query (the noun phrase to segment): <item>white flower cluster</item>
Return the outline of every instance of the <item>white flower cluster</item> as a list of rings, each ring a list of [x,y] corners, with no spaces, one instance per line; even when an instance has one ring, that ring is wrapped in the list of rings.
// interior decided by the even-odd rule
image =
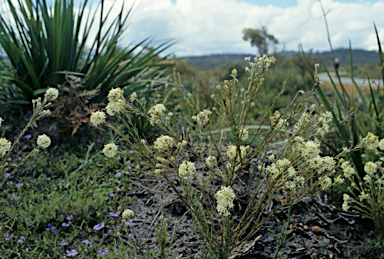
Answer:
[[[217,210],[219,214],[225,216],[225,217],[230,215],[229,210],[233,208],[234,206],[233,202],[236,197],[231,187],[230,186],[228,187],[221,186],[221,190],[217,192],[214,196],[217,200]]]
[[[367,145],[366,148],[373,151],[377,150],[378,146],[379,148],[379,143],[378,136],[375,135],[370,132],[369,132],[366,137],[362,140],[362,143],[365,145]]]
[[[217,160],[215,156],[209,156],[206,158],[206,162],[208,166],[212,168],[215,167],[216,163],[217,165]]]
[[[364,167],[364,171],[369,175],[375,174],[377,172],[378,166],[376,163],[371,162],[367,162]]]
[[[303,157],[307,160],[310,160],[315,158],[319,156],[320,152],[320,144],[316,142],[312,141],[306,141],[308,142],[303,142],[298,144],[298,149]]]
[[[58,89],[54,88],[48,88],[45,94],[45,101],[53,101],[57,99],[59,94],[59,93]]]
[[[284,187],[287,189],[293,190],[294,189],[298,186],[304,185],[305,179],[303,176],[297,175],[297,172],[295,168],[291,166],[291,161],[285,158],[284,159],[280,159],[273,163],[269,166],[268,165],[266,169],[271,175],[272,179],[276,179],[281,176],[284,178]],[[274,161],[274,156],[273,159]]]
[[[103,123],[105,123],[106,115],[104,112],[100,111],[95,111],[97,112],[93,112],[90,118],[91,123],[95,126],[97,126]]]
[[[321,136],[323,136],[330,131],[329,125],[332,121],[332,113],[329,111],[326,112],[321,114],[318,120],[319,124],[323,125],[317,129],[317,134]]]
[[[109,143],[111,144],[106,144],[103,149],[102,151],[106,157],[110,158],[115,156],[117,153],[117,146],[113,143]]]
[[[123,95],[124,91],[120,88],[115,88],[110,90],[108,95],[107,97],[109,101],[108,105],[106,106],[106,110],[109,115],[111,116],[115,116],[117,114],[116,113],[120,112],[124,109],[125,105],[125,100]]]
[[[9,151],[11,147],[11,142],[5,138],[0,138],[0,155],[1,157],[5,155],[5,153]]]
[[[268,57],[267,55],[263,55],[263,56],[258,55],[254,58],[254,62],[250,62],[250,57],[245,58],[245,60],[249,63],[249,67],[247,67],[246,66],[245,71],[253,72],[256,72],[256,70],[265,71],[267,71],[271,64],[275,63],[276,60],[274,56]]]
[[[208,110],[205,110],[201,112],[196,116],[192,116],[192,119],[196,121],[199,126],[202,127],[206,125],[209,121],[209,117],[212,113],[212,112]]]
[[[109,92],[109,93],[107,97],[110,103],[111,102],[119,102],[123,101],[124,103],[124,95],[123,97],[124,91],[120,88],[112,88]]]
[[[130,96],[130,101],[133,102],[133,101],[137,100],[137,96],[136,92],[133,92]]]
[[[174,139],[168,136],[163,136],[165,135],[158,137],[154,143],[154,148],[159,151],[165,151],[169,150],[169,148],[173,146],[174,142]]]
[[[51,139],[45,134],[41,134],[43,135],[39,135],[37,139],[37,145],[43,148],[45,148],[49,147],[51,143]]]
[[[184,180],[189,179],[193,176],[196,171],[196,168],[195,163],[188,161],[184,160],[179,167],[179,177]]]
[[[360,203],[361,202],[365,199],[369,198],[370,196],[370,195],[366,193],[365,193],[363,190],[359,196]]]
[[[232,160],[236,158],[236,161],[240,161],[240,159],[237,155],[237,147],[234,145],[230,145],[228,148],[227,152],[227,156]],[[240,146],[240,153],[241,159],[244,159],[246,156],[249,149],[249,146],[243,147],[245,146]]]
[[[161,117],[164,113],[166,111],[166,107],[162,104],[157,104],[150,108],[150,111],[149,109],[148,113],[151,117],[152,120],[150,122],[151,125],[154,125],[156,123],[160,123],[161,121]]]
[[[348,204],[351,199],[351,197],[347,194],[343,194],[343,198],[344,202],[343,203],[342,208],[344,211],[348,211],[348,210],[350,207]]]
[[[354,168],[351,166],[349,161],[346,161],[341,164],[341,168],[343,171],[345,177],[349,179],[352,179],[352,176],[356,173]]]
[[[249,133],[247,129],[245,128],[243,129],[241,129],[240,132],[240,138],[244,141],[248,139]]]
[[[115,116],[116,114],[117,113],[122,112],[125,106],[126,105],[122,102],[110,102],[106,107],[106,109],[107,113],[111,116]]]
[[[127,209],[123,211],[122,217],[123,219],[132,218],[134,217],[134,212],[132,211],[133,210]]]

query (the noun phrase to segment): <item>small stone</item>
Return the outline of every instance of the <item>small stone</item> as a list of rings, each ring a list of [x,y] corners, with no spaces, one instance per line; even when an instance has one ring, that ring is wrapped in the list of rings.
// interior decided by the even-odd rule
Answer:
[[[299,223],[300,226],[303,227],[303,223]]]
[[[302,228],[304,228],[304,230],[308,230],[308,226],[306,225]]]
[[[145,190],[144,195],[147,195],[149,193],[146,191]]]
[[[316,234],[321,232],[321,228],[317,226],[313,226],[315,227],[312,227],[312,232],[316,233]]]

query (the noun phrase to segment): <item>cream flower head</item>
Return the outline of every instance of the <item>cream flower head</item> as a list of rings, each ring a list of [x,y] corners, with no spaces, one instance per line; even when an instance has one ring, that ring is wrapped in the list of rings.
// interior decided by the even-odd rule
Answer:
[[[0,138],[0,157],[4,156],[6,152],[8,152],[10,150],[11,146],[11,142],[8,140],[4,138]]]
[[[111,116],[113,116],[117,113],[122,111],[123,110],[125,105],[123,101],[120,101],[116,102],[110,102],[106,107],[106,109],[107,113]]]
[[[227,187],[221,186],[221,190],[217,192],[214,196],[217,200],[217,210],[219,213],[220,214],[224,216],[228,216],[230,215],[229,210],[234,207],[234,206],[233,202],[236,197],[231,187],[229,186]]]
[[[51,139],[45,134],[41,135],[39,135],[37,139],[37,145],[43,148],[45,148],[49,147],[51,143]]]
[[[153,121],[150,121],[150,124],[153,125],[156,123],[160,123],[161,116],[163,115],[166,110],[166,107],[162,104],[157,104],[150,108],[150,111],[149,109],[148,113]]]
[[[103,149],[102,151],[106,157],[110,158],[115,156],[117,153],[117,146],[113,143],[109,143],[111,144],[106,144]]]
[[[124,210],[124,211],[122,215],[123,220],[124,219],[129,218],[133,218],[134,216],[134,212],[132,210],[128,209]]]
[[[54,88],[48,88],[45,94],[45,101],[53,101],[57,99],[59,94],[59,93],[58,89]]]
[[[173,146],[174,139],[168,136],[159,136],[154,143],[154,148],[159,151],[164,151],[168,150],[171,146]]]
[[[95,126],[99,126],[100,124],[105,123],[106,115],[104,112],[100,111],[95,111],[97,112],[93,112],[90,118],[91,123]]]
[[[179,167],[179,177],[183,179],[190,179],[196,171],[195,163],[188,161],[184,160]]]
[[[124,101],[124,97],[123,95],[124,91],[120,88],[114,88],[110,90],[108,95],[107,97],[110,103],[111,102],[117,102]]]

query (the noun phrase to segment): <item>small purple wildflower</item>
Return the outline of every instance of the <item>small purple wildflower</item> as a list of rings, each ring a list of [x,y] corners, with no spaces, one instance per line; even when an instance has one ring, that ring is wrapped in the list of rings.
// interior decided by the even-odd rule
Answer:
[[[117,178],[121,177],[122,173],[120,172],[119,172],[115,174],[115,177],[119,177]]]
[[[6,178],[8,178],[10,175],[10,173],[7,173],[3,176]]]
[[[120,188],[118,186],[116,189],[117,191],[121,191],[125,188],[124,187]]]
[[[134,239],[133,235],[130,233],[129,236],[130,239]]]
[[[111,228],[109,231],[108,229],[108,233],[111,233],[112,232]]]
[[[19,164],[16,163],[12,163],[11,165],[15,167]]]
[[[113,193],[109,193],[109,196],[113,197],[115,195]]]
[[[49,223],[47,226],[50,228],[51,226],[52,228],[52,224]]]
[[[19,156],[18,160],[22,160],[21,156],[20,158]]]
[[[149,146],[150,149],[154,148],[152,147],[154,146]]]
[[[106,237],[109,235],[107,234],[102,235],[105,237]]]
[[[21,188],[19,187],[23,186],[23,183],[19,183],[14,186],[17,188]]]
[[[135,152],[132,150],[130,150],[129,153],[132,154]]]
[[[63,240],[62,240],[60,244],[59,242],[59,245],[64,246],[68,245],[68,243]]]
[[[101,143],[103,142],[99,139],[96,139],[97,142]]]
[[[121,145],[116,145],[117,148],[121,147],[119,146]]]
[[[32,137],[32,135],[30,134],[28,134],[23,137],[26,139],[28,139]]]
[[[21,197],[20,195],[19,197],[15,197],[15,200],[19,200]]]
[[[63,227],[67,227],[73,222],[70,221],[67,223],[63,222],[62,225]]]
[[[85,241],[81,241],[83,242],[81,243],[90,244],[92,243],[87,240],[83,240]]]
[[[89,148],[84,148],[84,152],[86,152],[88,149]]]
[[[126,166],[129,168],[131,168],[132,165],[128,162],[127,161]]]
[[[101,224],[98,224],[93,227],[94,230],[99,230],[103,228],[104,228],[105,225],[103,221]]]
[[[101,255],[107,255],[109,251],[108,249],[103,250],[105,251],[101,250],[98,250],[97,253]]]
[[[18,243],[22,243],[25,238],[24,236],[21,236],[17,242]]]
[[[72,219],[72,216],[74,215],[69,215],[65,218],[68,220]]]
[[[222,139],[225,140],[228,138],[224,136],[223,137],[222,135]]]
[[[58,231],[56,227],[52,226],[52,230],[54,231]]]
[[[22,201],[19,205],[21,205],[19,206],[23,205],[23,203]]]
[[[111,217],[118,217],[119,216],[121,212],[119,211],[115,212],[117,213],[110,212],[109,215]]]
[[[11,181],[6,183],[8,184],[6,185],[12,185],[14,183]]]
[[[125,221],[125,225],[130,226],[134,225],[133,224],[133,220],[131,219],[130,218],[129,222]]]
[[[140,237],[139,236],[137,232],[135,233],[136,237]]]
[[[7,235],[4,235],[6,241],[14,236],[12,235],[14,234],[8,235],[10,234],[5,234]]]
[[[68,257],[74,256],[78,254],[77,250],[73,249],[71,251],[67,250],[66,251]]]

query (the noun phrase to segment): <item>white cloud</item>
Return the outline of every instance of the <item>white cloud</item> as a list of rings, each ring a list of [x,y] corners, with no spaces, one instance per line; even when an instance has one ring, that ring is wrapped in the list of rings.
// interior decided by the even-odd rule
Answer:
[[[259,6],[235,0],[178,0],[175,4],[168,0],[137,0],[132,13],[129,25],[120,44],[125,45],[138,42],[150,36],[154,37],[152,45],[158,45],[166,39],[176,39],[176,43],[168,52],[175,52],[176,56],[196,55],[220,53],[257,53],[256,49],[242,39],[242,32],[244,28],[259,28],[264,25],[280,42],[285,44],[285,50],[298,50],[298,44],[302,42],[304,49],[329,50],[324,21],[320,5],[317,0],[298,0],[296,6],[285,8],[277,7],[272,5],[264,6]],[[330,10],[327,16],[332,42],[334,48],[347,48],[350,40],[353,48],[376,50],[377,44],[373,26],[373,22],[375,22],[383,43],[384,41],[384,21],[382,17],[384,10],[384,2],[371,3],[367,2],[351,3],[341,3],[334,0],[321,0],[325,10]],[[110,0],[105,2],[106,11],[114,2],[114,9],[109,16],[115,18],[121,9],[123,0]],[[125,0],[125,10],[129,9],[134,1]],[[90,39],[95,38],[95,30],[93,30]],[[92,5],[91,13],[95,10],[96,5]],[[95,26],[99,25],[96,19]]]

